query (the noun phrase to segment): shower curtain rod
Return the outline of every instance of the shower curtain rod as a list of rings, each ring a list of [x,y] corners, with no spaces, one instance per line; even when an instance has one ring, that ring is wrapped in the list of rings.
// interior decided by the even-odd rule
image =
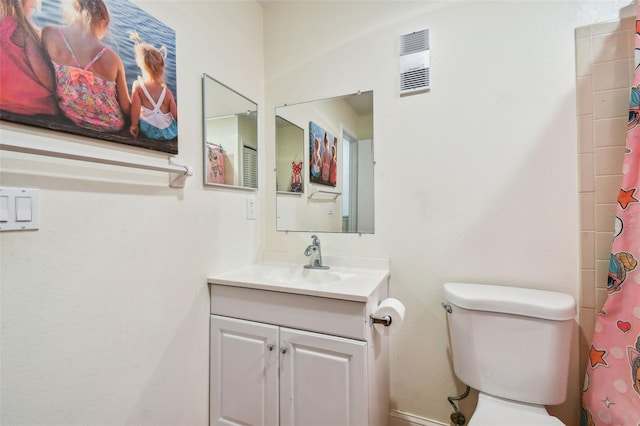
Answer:
[[[0,150],[32,154],[37,155],[81,161],[103,164],[161,172],[168,172],[170,176],[169,186],[173,188],[183,188],[187,178],[193,175],[192,167],[182,164],[178,158],[174,157],[169,157],[169,165],[165,166],[161,166],[148,163],[125,160],[118,160],[104,157],[89,155],[83,155],[60,149],[56,150],[52,149],[45,149],[37,146],[22,142],[21,143],[0,141]]]

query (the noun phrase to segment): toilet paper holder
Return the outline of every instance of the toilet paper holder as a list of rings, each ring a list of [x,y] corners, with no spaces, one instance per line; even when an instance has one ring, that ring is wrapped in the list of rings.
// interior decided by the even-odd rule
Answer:
[[[384,326],[388,326],[392,323],[392,319],[390,315],[385,315],[381,317],[375,316],[372,314],[370,314],[369,318],[370,320],[368,325],[373,326],[373,324],[383,324]]]

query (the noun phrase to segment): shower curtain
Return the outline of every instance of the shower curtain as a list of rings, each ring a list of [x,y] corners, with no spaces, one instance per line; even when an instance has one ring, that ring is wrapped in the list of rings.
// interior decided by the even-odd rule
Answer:
[[[583,396],[583,406],[581,416],[581,426],[599,425],[626,426],[640,426],[640,268],[637,263],[640,258],[640,125],[640,57],[640,21],[636,17],[635,52],[635,71],[632,85],[622,183],[618,198],[616,223],[607,283],[608,296],[601,311],[597,317],[588,359]]]

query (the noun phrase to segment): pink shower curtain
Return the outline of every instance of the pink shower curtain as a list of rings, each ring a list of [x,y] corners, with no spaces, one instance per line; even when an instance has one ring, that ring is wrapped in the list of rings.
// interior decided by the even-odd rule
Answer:
[[[588,361],[584,387],[581,426],[600,425],[623,426],[640,426],[640,268],[637,263],[640,256],[640,127],[640,72],[638,65],[638,54],[640,47],[640,21],[636,20],[635,46],[636,52],[636,65],[631,93],[626,149],[623,167],[623,179],[618,199],[616,224],[607,284],[608,296],[603,308],[597,317]]]

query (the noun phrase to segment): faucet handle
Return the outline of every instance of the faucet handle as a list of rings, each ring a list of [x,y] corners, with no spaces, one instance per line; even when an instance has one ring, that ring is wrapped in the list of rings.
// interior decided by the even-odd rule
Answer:
[[[320,245],[320,240],[318,236],[317,235],[313,235],[311,236],[312,240],[312,243],[315,245]]]

